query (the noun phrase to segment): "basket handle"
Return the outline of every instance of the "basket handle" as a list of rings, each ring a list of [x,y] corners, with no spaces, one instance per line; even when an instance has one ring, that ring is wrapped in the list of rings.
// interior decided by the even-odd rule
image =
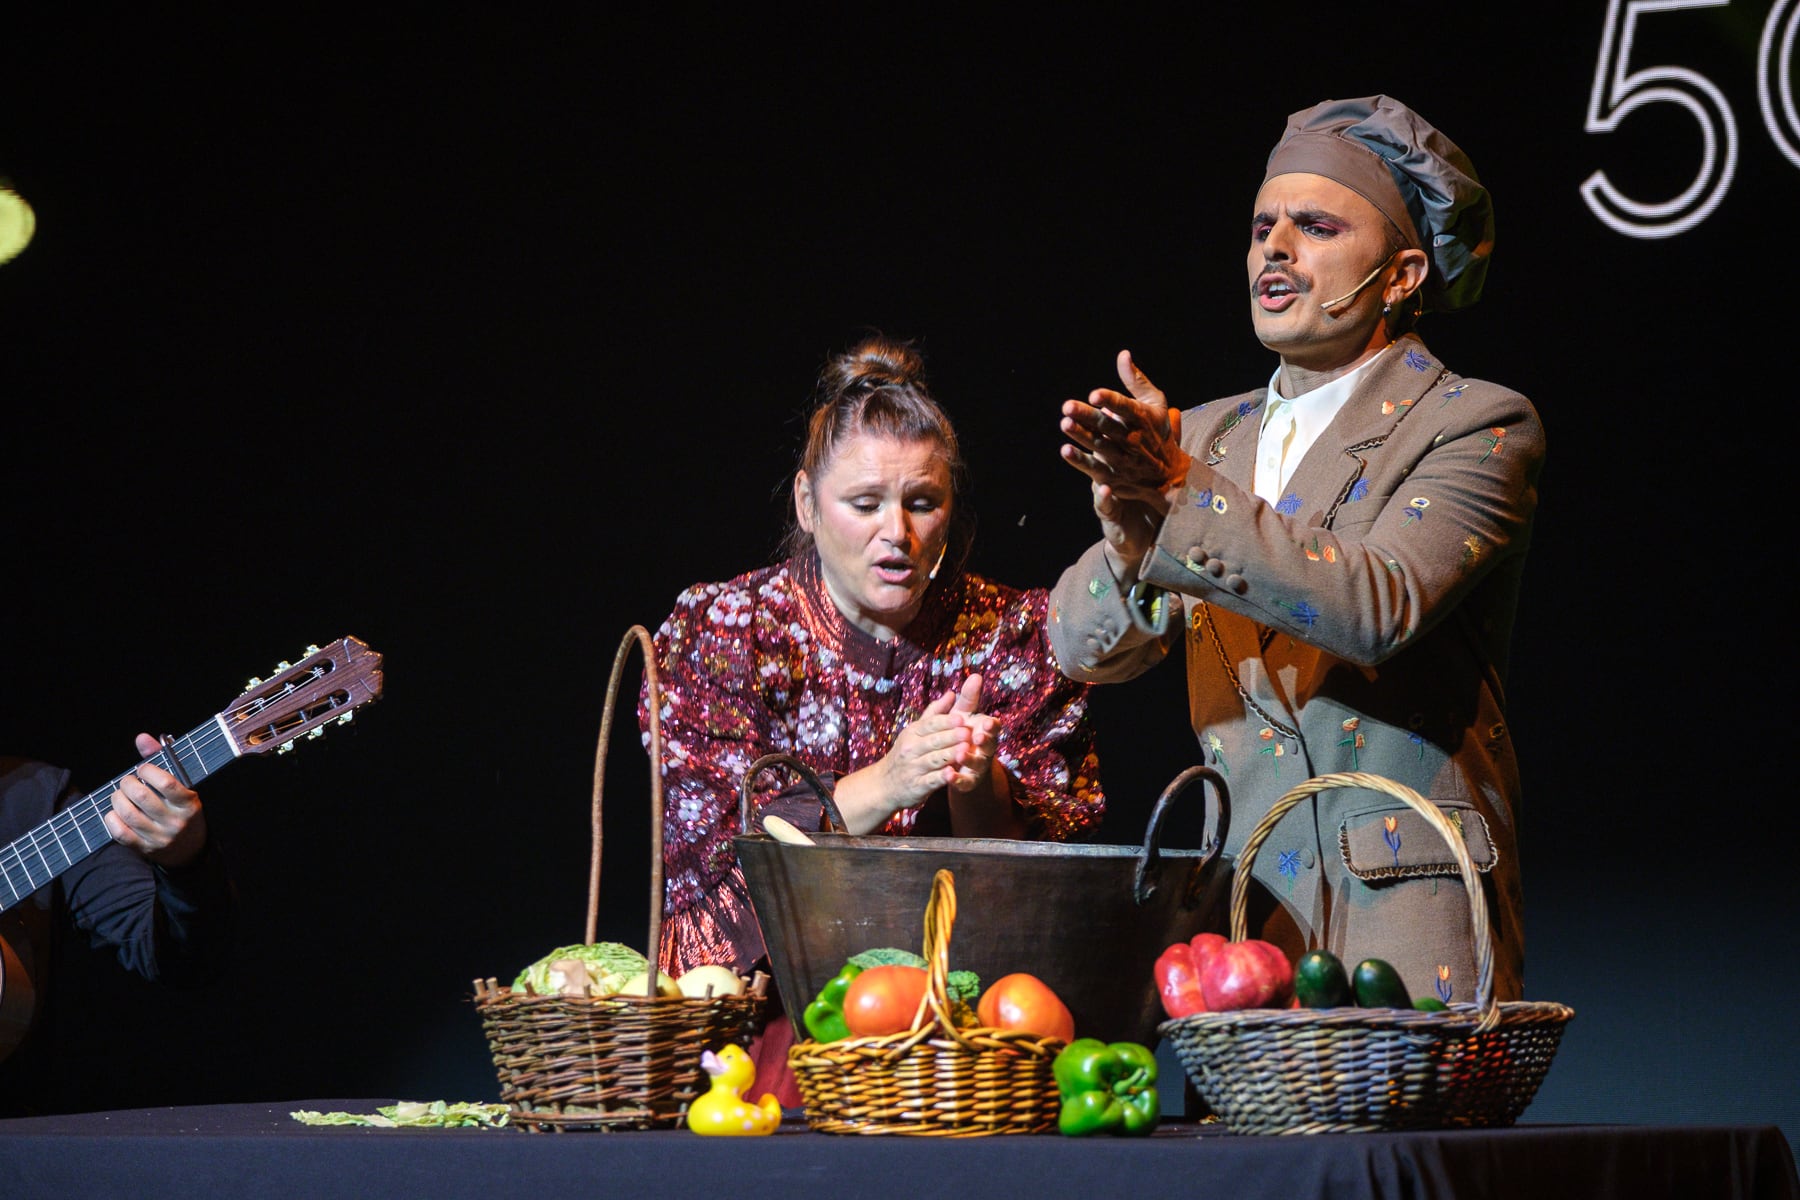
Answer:
[[[617,650],[608,685],[596,751],[592,790],[591,831],[592,841],[586,933],[586,944],[596,943],[603,836],[602,815],[604,770],[624,667],[633,648],[641,648],[646,682],[650,732],[651,832],[651,874],[648,935],[646,941],[652,981],[660,965],[664,881],[663,860],[663,818],[661,704],[659,680],[652,637],[642,625],[633,625],[625,634]]]
[[[747,769],[740,785],[740,833],[751,834],[752,783],[765,768],[780,765],[791,767],[817,795],[821,801],[832,832],[847,832],[847,826],[837,806],[831,789],[813,769],[799,759],[788,753],[774,752],[756,758]]]
[[[924,953],[927,963],[927,987],[919,1011],[915,1014],[913,1025],[915,1032],[931,1028],[924,1020],[927,1012],[938,1027],[965,1048],[971,1045],[958,1028],[953,1018],[948,997],[948,947],[957,909],[953,872],[940,867],[935,873],[924,915]]]
[[[1437,806],[1404,785],[1373,773],[1347,772],[1322,775],[1305,781],[1286,793],[1263,815],[1238,854],[1231,891],[1229,928],[1231,941],[1244,941],[1247,933],[1247,897],[1252,865],[1257,852],[1282,817],[1302,801],[1332,788],[1362,788],[1384,793],[1409,805],[1445,840],[1458,866],[1467,895],[1475,939],[1477,1003],[1482,1013],[1476,1032],[1487,1032],[1498,1023],[1499,1011],[1493,996],[1491,935],[1484,892],[1462,837]]]
[[[1202,779],[1212,785],[1211,803],[1207,805],[1201,859],[1195,866],[1196,873],[1215,857],[1224,843],[1229,819],[1228,789],[1221,774],[1209,767],[1197,765],[1184,770],[1166,787],[1154,806],[1148,822],[1144,844],[1135,870],[1133,893],[1134,901],[1141,906],[1154,895],[1157,887],[1149,872],[1160,860],[1160,832],[1167,810],[1178,795],[1195,779]]]

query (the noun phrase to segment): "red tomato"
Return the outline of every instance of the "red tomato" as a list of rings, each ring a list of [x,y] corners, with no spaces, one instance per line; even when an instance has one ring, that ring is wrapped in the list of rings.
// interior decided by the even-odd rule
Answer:
[[[927,988],[927,974],[924,969],[905,965],[889,964],[867,968],[853,978],[845,994],[844,1005],[845,1024],[852,1037],[884,1036],[909,1030]]]
[[[1014,973],[1003,977],[986,989],[978,1003],[977,1014],[981,1024],[988,1027],[1029,1032],[1041,1038],[1057,1038],[1071,1042],[1075,1037],[1073,1016],[1055,992],[1035,976],[1025,973]]]

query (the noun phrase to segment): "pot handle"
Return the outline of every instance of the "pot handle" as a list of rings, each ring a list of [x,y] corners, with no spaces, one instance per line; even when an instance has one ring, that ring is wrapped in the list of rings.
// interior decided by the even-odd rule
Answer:
[[[1140,905],[1146,903],[1157,889],[1149,870],[1160,861],[1160,832],[1168,808],[1181,791],[1197,778],[1206,780],[1212,787],[1205,813],[1204,837],[1200,848],[1203,856],[1196,871],[1217,856],[1224,842],[1229,820],[1228,790],[1222,775],[1212,768],[1197,764],[1183,771],[1166,787],[1154,806],[1148,822],[1144,844],[1136,868],[1133,887],[1134,901]]]
[[[847,833],[847,827],[836,804],[830,787],[806,764],[791,754],[774,752],[762,756],[753,761],[747,769],[740,785],[740,833],[752,833],[751,822],[752,784],[761,771],[769,767],[779,765],[792,768],[820,799],[831,831]]]

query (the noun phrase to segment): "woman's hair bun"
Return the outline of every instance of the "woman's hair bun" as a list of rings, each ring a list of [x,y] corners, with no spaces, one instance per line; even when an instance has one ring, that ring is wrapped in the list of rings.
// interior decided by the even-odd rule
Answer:
[[[820,391],[828,395],[886,386],[923,386],[925,379],[924,358],[913,344],[880,336],[870,336],[845,353],[832,358],[826,368]]]

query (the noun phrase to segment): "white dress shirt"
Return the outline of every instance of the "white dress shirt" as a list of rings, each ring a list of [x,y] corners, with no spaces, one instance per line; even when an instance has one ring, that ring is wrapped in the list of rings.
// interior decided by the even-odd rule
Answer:
[[[1281,395],[1279,388],[1279,367],[1271,378],[1257,448],[1254,475],[1254,489],[1257,495],[1271,504],[1279,504],[1289,479],[1311,445],[1330,423],[1361,378],[1380,356],[1376,355],[1351,372],[1291,400]]]

